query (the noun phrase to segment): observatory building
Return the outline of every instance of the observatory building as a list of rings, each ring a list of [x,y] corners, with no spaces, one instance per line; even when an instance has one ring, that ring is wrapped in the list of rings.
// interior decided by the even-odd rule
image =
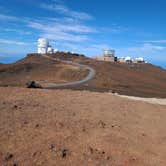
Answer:
[[[111,49],[104,49],[103,52],[103,56],[100,56],[96,57],[97,60],[102,61],[115,62],[117,58],[115,56],[115,50]]]
[[[43,54],[47,53],[48,47],[49,47],[49,43],[48,39],[44,38],[39,38],[37,42],[38,48],[38,52],[39,54]]]
[[[115,56],[115,50],[109,49],[104,49],[103,52],[104,56],[113,57]]]
[[[51,45],[49,44],[49,40],[46,38],[39,38],[37,42],[37,45],[38,49],[37,50],[38,54],[47,54],[45,53],[50,54],[58,52],[58,49],[53,49]]]

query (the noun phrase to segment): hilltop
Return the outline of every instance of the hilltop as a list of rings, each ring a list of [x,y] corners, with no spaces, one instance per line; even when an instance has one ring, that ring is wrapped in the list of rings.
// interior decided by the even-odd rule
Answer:
[[[88,58],[82,55],[67,53],[59,52],[55,54],[49,56],[63,60],[69,60],[77,63],[84,64],[88,65],[96,70],[96,75],[94,79],[87,83],[79,87],[73,88],[74,89],[83,90],[87,90],[99,92],[106,92],[110,91],[119,93],[119,94],[136,96],[145,97],[159,97],[163,98],[166,97],[166,83],[166,71],[160,67],[154,66],[150,64],[125,64],[106,62],[97,61],[93,59]],[[36,54],[30,54],[25,58],[13,64],[8,65],[4,65],[0,69],[0,86],[20,86],[25,87],[26,82],[29,80],[37,80],[40,84],[45,85],[48,83],[61,83],[73,81],[82,79],[86,76],[88,71],[76,67],[71,64],[64,64],[60,62],[45,58]]]
[[[79,80],[86,76],[87,72],[87,71],[82,69],[76,68],[76,67],[69,64],[65,64],[48,59],[38,55],[28,55],[28,56],[12,64],[4,65],[0,68],[0,86],[18,86],[25,87],[26,82],[30,80],[37,80],[39,83],[44,84],[51,82],[64,83],[62,82],[70,81]]]

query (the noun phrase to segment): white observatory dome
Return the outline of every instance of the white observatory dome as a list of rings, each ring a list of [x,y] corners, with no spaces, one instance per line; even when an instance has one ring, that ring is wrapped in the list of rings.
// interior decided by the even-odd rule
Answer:
[[[141,57],[137,58],[137,60],[143,62],[145,60]]]
[[[37,42],[38,46],[38,53],[41,54],[47,53],[47,48],[48,50],[49,43],[48,39],[44,38],[39,38]]]
[[[58,52],[58,49],[54,49],[54,53]]]
[[[47,53],[51,53],[52,55],[53,51],[53,50],[51,46],[50,45],[47,49]]]
[[[131,56],[130,58],[129,56],[125,58],[125,61],[131,61]]]

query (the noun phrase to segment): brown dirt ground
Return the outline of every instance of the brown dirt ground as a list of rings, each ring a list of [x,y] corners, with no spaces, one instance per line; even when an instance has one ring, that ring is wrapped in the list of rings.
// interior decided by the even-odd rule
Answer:
[[[39,90],[10,87],[0,87],[0,165],[14,166],[14,164],[20,166],[43,166],[47,165],[52,166],[56,165],[59,166],[107,166],[166,166],[166,134],[165,130],[166,122],[166,106],[149,104],[141,101],[134,101],[106,93],[100,93],[84,91],[60,90]]]
[[[81,69],[72,65],[69,65],[58,62],[53,61],[49,59],[42,57],[38,55],[38,56],[29,55],[29,56],[13,64],[4,65],[0,65],[0,86],[20,86],[25,87],[25,85],[28,81],[33,80],[34,80],[43,85],[51,82],[52,83],[63,83],[65,82],[79,80],[83,78],[87,75],[88,71],[83,69]]]
[[[125,95],[144,97],[153,97],[166,98],[166,70],[159,67],[154,66],[150,64],[141,64],[131,65],[114,63],[106,62],[100,62],[93,59],[88,58],[82,55],[67,53],[59,52],[51,56],[65,60],[69,60],[88,65],[96,70],[96,75],[94,79],[78,88],[73,88],[79,90],[88,90],[98,92],[107,92],[111,90],[120,94]],[[88,71],[87,70],[77,69],[70,65],[65,65],[61,63],[53,61],[35,54],[31,54],[23,59],[13,64],[7,65],[0,65],[0,86],[20,86],[25,87],[25,83],[30,80],[34,80],[37,81],[43,85],[49,83],[58,83],[79,80],[86,76]]]

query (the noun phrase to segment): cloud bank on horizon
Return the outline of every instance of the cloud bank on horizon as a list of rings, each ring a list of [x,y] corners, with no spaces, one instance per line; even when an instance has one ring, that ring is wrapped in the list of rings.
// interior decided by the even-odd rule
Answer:
[[[117,56],[127,56],[136,57],[141,56],[153,63],[163,66],[166,61],[166,23],[165,19],[166,13],[165,9],[166,7],[166,3],[162,0],[157,1],[153,0],[149,2],[141,0],[137,2],[130,0],[123,1],[123,0],[112,1],[108,0],[104,0],[101,2],[93,0],[86,2],[81,0],[76,2],[73,0],[68,1],[66,0],[48,0],[44,1],[40,0],[33,1],[19,0],[6,1],[0,2],[0,19],[1,23],[0,28],[0,61],[7,62],[7,59],[19,56],[20,57],[30,52],[36,52],[36,40],[40,37],[45,37],[51,40],[53,47],[62,50],[66,50],[81,53],[90,56],[95,56],[100,55],[103,48],[115,48]]]

